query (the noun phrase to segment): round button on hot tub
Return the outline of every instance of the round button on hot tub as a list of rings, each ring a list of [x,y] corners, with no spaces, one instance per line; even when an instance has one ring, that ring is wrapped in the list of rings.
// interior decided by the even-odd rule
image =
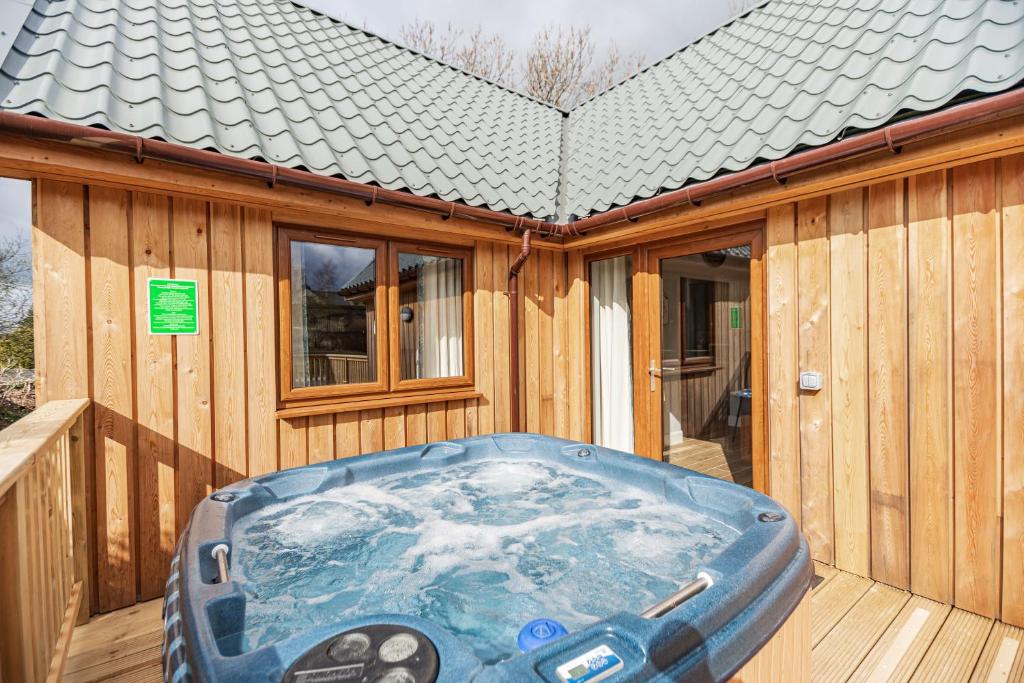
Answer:
[[[365,683],[433,683],[437,678],[440,664],[437,649],[425,634],[409,626],[376,623],[363,625],[335,635],[316,644],[301,655],[290,665],[283,679],[282,683],[309,683],[333,681],[361,681]]]
[[[397,663],[405,660],[414,655],[419,646],[416,637],[408,633],[399,633],[389,638],[382,643],[378,651],[378,655],[382,662],[390,663]]]
[[[369,636],[360,632],[346,634],[340,637],[332,643],[328,649],[327,653],[330,658],[340,663],[347,663],[363,660],[371,645],[371,640]]]
[[[404,668],[396,668],[387,671],[374,681],[374,683],[416,683],[416,678],[412,672]]]

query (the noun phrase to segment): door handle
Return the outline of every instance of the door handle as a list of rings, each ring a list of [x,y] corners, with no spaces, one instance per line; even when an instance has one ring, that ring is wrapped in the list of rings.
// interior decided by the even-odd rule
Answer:
[[[650,382],[650,388],[651,392],[655,392],[657,387],[655,377],[662,377],[662,368],[657,366],[653,358],[650,362],[649,370]]]

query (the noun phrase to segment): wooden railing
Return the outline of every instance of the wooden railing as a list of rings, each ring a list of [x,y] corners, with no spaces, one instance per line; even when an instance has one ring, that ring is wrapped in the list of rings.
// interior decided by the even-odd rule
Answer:
[[[60,681],[72,632],[88,590],[84,444],[83,414],[89,404],[89,399],[51,401],[0,433],[0,682]]]
[[[318,354],[308,356],[309,368],[309,386],[318,386],[338,384],[359,383],[370,381],[370,368],[367,355],[335,354]]]

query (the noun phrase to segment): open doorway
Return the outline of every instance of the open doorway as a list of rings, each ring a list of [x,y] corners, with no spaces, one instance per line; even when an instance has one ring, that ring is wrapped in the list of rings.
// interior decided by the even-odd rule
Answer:
[[[649,385],[645,407],[650,428],[646,441],[648,454],[669,463],[761,490],[766,488],[767,470],[764,453],[763,389],[762,306],[762,229],[746,227],[724,231],[720,236],[692,238],[649,250],[646,269],[650,283],[646,308],[648,324],[645,389]]]
[[[750,244],[663,259],[660,264],[661,294],[662,457],[664,461],[748,486],[753,484],[752,455],[750,280]]]

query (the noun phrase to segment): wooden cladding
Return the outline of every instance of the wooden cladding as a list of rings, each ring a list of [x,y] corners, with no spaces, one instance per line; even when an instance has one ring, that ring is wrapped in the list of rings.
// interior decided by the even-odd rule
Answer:
[[[1024,401],[1024,354],[1020,340],[1024,310],[1024,159],[1015,155],[887,182],[773,208],[768,214],[768,325],[770,452],[772,492],[799,518],[817,560],[984,615],[1024,625]],[[796,380],[799,371],[821,371],[827,376],[825,390],[812,393],[799,391]]]
[[[269,211],[227,204],[40,179],[36,183],[33,246],[39,401],[91,397],[95,404],[86,411],[84,442],[90,468],[87,479],[91,558],[93,611],[108,611],[161,595],[174,546],[195,504],[213,490],[243,478],[291,467],[380,450],[509,430],[509,359],[507,273],[519,245],[473,241],[471,298],[475,379],[471,398],[451,400],[439,393],[405,396],[396,406],[316,405],[309,414],[277,418],[278,377],[273,215]],[[525,314],[520,342],[528,382],[521,409],[531,431],[583,439],[588,425],[575,410],[584,393],[578,388],[570,406],[570,365],[585,357],[582,334],[570,335],[570,297],[580,298],[580,289],[567,287],[565,253],[538,247],[524,268],[521,284]],[[147,331],[145,291],[148,277],[186,278],[198,281],[200,334],[193,336],[150,336]]]
[[[768,207],[762,280],[766,296],[767,432],[770,490],[800,520],[816,559],[972,611],[1024,626],[1024,329],[1024,156],[1009,156]],[[92,609],[109,610],[160,594],[173,545],[195,503],[214,488],[278,469],[431,441],[508,430],[510,408],[507,273],[519,245],[478,239],[457,246],[474,248],[472,301],[474,382],[465,395],[417,394],[376,405],[318,403],[307,414],[279,410],[273,220],[291,218],[265,209],[48,180],[35,181],[34,298],[39,401],[90,397],[82,440],[91,465],[87,476]],[[588,302],[582,251],[536,245],[520,277],[520,406],[527,431],[589,439]],[[195,279],[199,284],[199,336],[153,337],[145,333],[145,281],[153,276]],[[647,274],[634,275],[636,310],[658,304]],[[799,371],[822,371],[826,388],[814,393],[797,391]],[[390,237],[416,239],[411,228],[398,226]],[[637,434],[653,432],[639,411]],[[319,214],[308,219],[329,226],[334,218]],[[650,397],[637,382],[638,402]]]

